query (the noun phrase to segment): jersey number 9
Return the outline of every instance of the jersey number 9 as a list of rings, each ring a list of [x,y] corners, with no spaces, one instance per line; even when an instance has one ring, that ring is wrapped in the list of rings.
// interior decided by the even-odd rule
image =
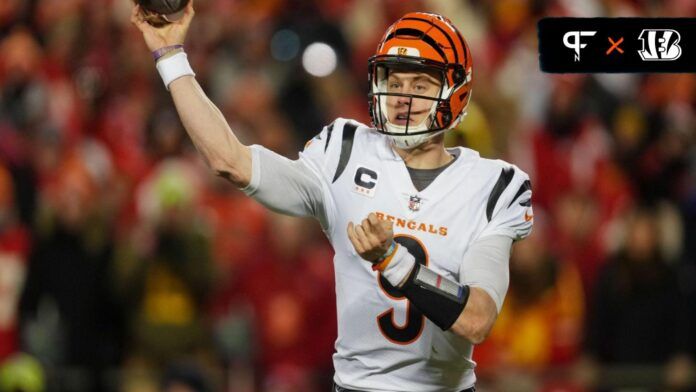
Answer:
[[[395,323],[394,316],[395,309],[391,308],[377,316],[377,323],[381,333],[386,339],[395,344],[406,345],[415,342],[420,336],[423,330],[425,321],[425,316],[409,302],[406,308],[406,323],[400,326]],[[393,239],[402,246],[406,247],[417,262],[427,266],[428,264],[428,253],[424,246],[417,238],[406,235],[398,235]],[[380,273],[377,278],[380,286],[387,296],[394,300],[400,301],[403,300],[409,301],[402,293],[388,282]]]

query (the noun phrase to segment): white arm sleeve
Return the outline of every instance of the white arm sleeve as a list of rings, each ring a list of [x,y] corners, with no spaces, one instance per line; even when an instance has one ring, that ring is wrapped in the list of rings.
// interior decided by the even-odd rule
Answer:
[[[505,235],[491,235],[476,241],[471,245],[465,255],[460,267],[459,282],[474,287],[479,287],[488,293],[495,302],[498,312],[500,312],[509,284],[509,261],[513,239]]]
[[[249,185],[242,189],[244,193],[258,201],[267,208],[283,214],[295,216],[312,216],[319,220],[323,228],[327,228],[327,221],[322,188],[322,183],[317,174],[301,160],[291,160],[261,146],[254,144],[251,148],[252,156],[252,177]]]

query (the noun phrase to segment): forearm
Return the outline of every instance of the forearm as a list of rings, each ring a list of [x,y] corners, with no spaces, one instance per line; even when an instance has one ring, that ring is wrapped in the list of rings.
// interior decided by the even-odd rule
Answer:
[[[233,133],[222,114],[206,95],[193,76],[183,76],[171,82],[169,86],[177,111],[186,130],[198,150],[203,156],[208,165],[219,175],[229,180],[238,187],[244,187],[249,184],[251,176],[251,156],[249,148],[241,143]]]
[[[473,344],[479,344],[487,337],[497,317],[497,311],[495,303],[484,289],[460,284],[440,275],[420,264],[402,284],[400,288],[413,305],[443,330],[448,330],[466,339]]]
[[[404,249],[397,250],[393,257],[376,267],[390,283],[401,289],[414,306],[443,330],[449,330],[475,344],[482,342],[489,333],[495,321],[507,288],[507,267],[511,243],[509,238],[501,236],[492,236],[476,242],[471,246],[464,259],[461,273],[465,276],[461,283],[449,279],[422,265],[417,266],[414,257]]]
[[[208,98],[194,78],[194,74],[183,51],[183,46],[187,32],[195,12],[192,1],[187,5],[181,18],[175,21],[156,28],[146,22],[142,11],[138,5],[134,6],[131,13],[131,21],[143,34],[145,42],[155,58],[158,71],[167,89],[171,92],[177,111],[184,126],[194,144],[203,156],[208,165],[219,175],[231,181],[238,187],[245,187],[251,180],[251,156],[249,148],[240,143],[229,127],[223,115]]]

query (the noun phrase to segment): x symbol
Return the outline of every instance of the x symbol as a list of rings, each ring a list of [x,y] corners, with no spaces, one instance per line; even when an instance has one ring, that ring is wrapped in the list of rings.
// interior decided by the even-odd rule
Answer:
[[[606,51],[606,55],[610,54],[614,49],[615,49],[622,54],[625,52],[618,46],[625,40],[622,36],[618,41],[614,42],[611,37],[608,37],[609,42],[613,45]]]

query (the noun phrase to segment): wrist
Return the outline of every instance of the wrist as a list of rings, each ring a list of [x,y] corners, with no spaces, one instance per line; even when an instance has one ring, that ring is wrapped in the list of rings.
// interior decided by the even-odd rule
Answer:
[[[404,247],[397,244],[392,254],[381,263],[373,267],[373,269],[380,271],[383,277],[391,284],[395,287],[400,287],[411,272],[416,262],[414,256]]]
[[[161,47],[153,51],[152,52],[153,59],[157,62],[158,61],[165,58],[170,57],[175,54],[183,51],[183,44],[176,44],[174,45],[169,45]]]
[[[382,271],[389,261],[388,261],[394,253],[398,245],[393,239],[386,252],[379,258],[373,262],[373,270],[377,270]]]
[[[178,53],[184,53],[184,50],[182,49],[175,49],[173,50],[168,52],[163,55],[156,60],[156,63],[160,61],[164,60],[173,56],[177,54]]]
[[[171,82],[184,76],[195,76],[195,75],[188,61],[186,53],[182,51],[180,51],[166,58],[161,59],[156,63],[156,67],[168,91]]]

